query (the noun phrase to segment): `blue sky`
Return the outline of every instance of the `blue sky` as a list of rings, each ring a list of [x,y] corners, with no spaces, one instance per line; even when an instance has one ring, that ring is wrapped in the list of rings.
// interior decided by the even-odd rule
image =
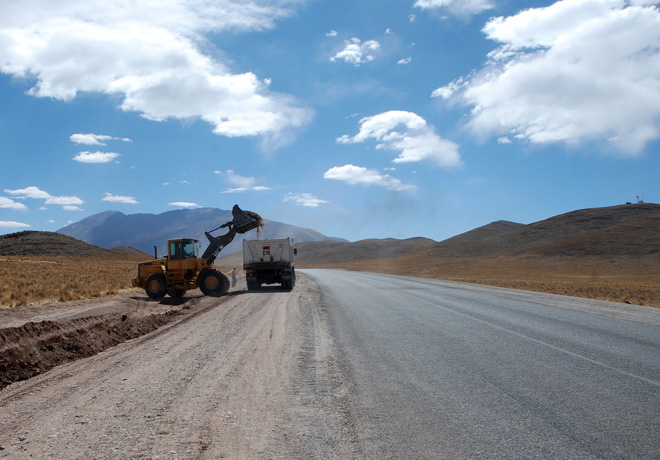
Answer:
[[[656,1],[581,0],[520,2],[509,0],[362,0],[340,1],[304,0],[180,0],[119,2],[108,0],[67,1],[0,2],[0,234],[26,230],[54,231],[98,212],[157,213],[196,206],[229,209],[236,203],[265,217],[348,239],[425,237],[442,240],[496,220],[530,223],[576,209],[617,205],[640,198],[658,203],[660,162],[660,12]]]

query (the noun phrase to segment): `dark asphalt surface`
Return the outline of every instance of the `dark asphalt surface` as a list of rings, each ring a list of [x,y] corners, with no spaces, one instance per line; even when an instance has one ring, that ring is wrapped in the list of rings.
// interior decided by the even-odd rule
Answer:
[[[534,293],[518,294],[514,291],[430,280],[333,270],[303,270],[320,284],[332,337],[349,382],[351,412],[365,458],[440,459],[445,458],[660,459],[660,326],[658,309],[621,305],[621,309],[631,308],[634,320],[617,318],[617,305]]]

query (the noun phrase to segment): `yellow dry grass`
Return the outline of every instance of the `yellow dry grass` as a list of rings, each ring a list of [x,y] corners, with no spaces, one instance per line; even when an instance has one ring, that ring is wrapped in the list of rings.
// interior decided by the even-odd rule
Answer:
[[[348,264],[332,264],[336,268],[415,276],[480,284],[618,302],[628,301],[638,305],[660,307],[660,265],[647,262],[641,262],[633,258],[605,260],[598,258],[566,259],[557,258],[551,259],[517,258],[509,257],[448,259],[428,260],[422,255],[418,254],[383,260],[355,262]]]
[[[137,275],[137,261],[117,259],[93,258],[81,256],[33,255],[22,256],[0,256],[0,307],[8,307],[85,299],[118,293],[122,289],[131,288],[131,279]]]

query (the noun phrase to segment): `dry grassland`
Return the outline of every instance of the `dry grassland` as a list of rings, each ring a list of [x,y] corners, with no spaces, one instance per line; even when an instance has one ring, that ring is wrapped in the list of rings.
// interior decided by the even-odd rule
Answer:
[[[393,259],[357,262],[343,265],[333,264],[334,268],[415,276],[465,282],[518,289],[618,302],[628,301],[638,305],[660,307],[660,264],[641,263],[634,259],[621,259],[605,261],[599,258],[585,258],[578,260],[518,258],[501,257],[495,258],[443,259],[434,262],[423,260],[418,256],[405,256]]]
[[[127,288],[132,288],[131,279],[135,277],[137,272],[137,261],[99,258],[92,258],[84,256],[30,255],[20,256],[0,256],[0,308],[13,306],[85,299],[113,294]]]
[[[88,299],[115,294],[124,289],[133,289],[131,281],[137,274],[137,264],[145,260],[118,259],[80,256],[45,255],[23,255],[19,256],[0,256],[0,308],[4,308],[31,304],[36,305],[48,303]],[[231,267],[215,267],[226,274],[231,273]]]
[[[417,254],[390,259],[354,262],[347,264],[321,264],[299,265],[297,267],[338,268],[450,280],[620,302],[629,301],[638,305],[660,307],[660,264],[641,263],[634,259],[622,259],[607,261],[598,258],[577,260],[518,258],[484,258],[425,260]],[[92,258],[84,256],[32,255],[28,256],[0,256],[0,308],[24,305],[79,300],[115,294],[121,290],[132,288],[131,279],[136,277],[138,260]],[[227,274],[232,267],[216,267]]]

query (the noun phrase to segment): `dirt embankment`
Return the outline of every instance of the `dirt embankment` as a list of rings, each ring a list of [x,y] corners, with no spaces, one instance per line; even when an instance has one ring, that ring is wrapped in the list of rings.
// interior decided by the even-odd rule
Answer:
[[[82,358],[92,356],[108,348],[151,332],[176,319],[187,311],[195,308],[202,296],[199,291],[193,291],[184,299],[165,298],[158,302],[149,300],[141,290],[133,289],[115,295],[96,299],[0,309],[0,389],[14,382],[24,380],[45,372],[56,366]]]
[[[186,296],[179,306],[148,301],[137,291],[136,298],[115,296],[115,304],[100,305],[101,298],[42,310],[39,316],[32,310],[32,318],[46,323],[29,321],[30,314],[11,320],[12,327],[2,330],[4,337],[15,344],[22,342],[24,351],[48,348],[46,336],[57,339],[53,348],[65,353],[66,344],[75,337],[99,347],[120,323],[138,325],[144,333],[150,327],[141,321],[154,316],[170,321],[156,330],[106,349],[96,355],[63,364],[28,380],[13,383],[0,392],[0,412],[12,417],[0,417],[0,458],[97,458],[189,459],[248,458],[298,459],[318,457],[320,451],[328,458],[362,458],[347,400],[346,377],[339,366],[317,286],[304,276],[299,276],[297,285],[292,292],[273,289],[247,293],[243,279],[228,295],[219,298]],[[135,315],[120,312],[117,303],[126,305]],[[125,329],[119,336],[138,331]],[[105,322],[109,318],[119,318],[117,323]]]

